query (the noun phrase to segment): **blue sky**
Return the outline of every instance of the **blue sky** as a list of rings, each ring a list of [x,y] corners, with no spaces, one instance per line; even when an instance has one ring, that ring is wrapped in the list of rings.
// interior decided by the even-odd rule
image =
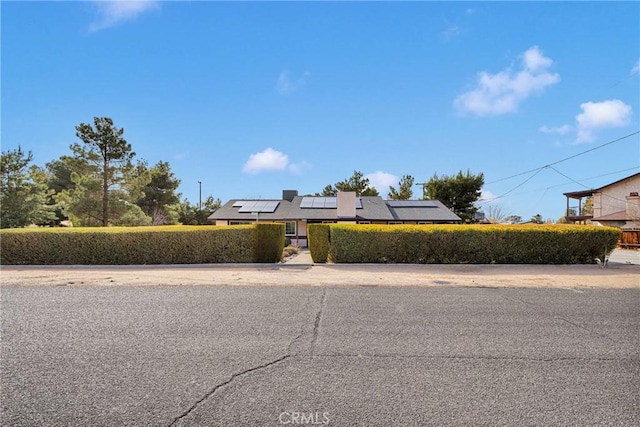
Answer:
[[[198,181],[202,181],[203,198],[210,194],[224,201],[233,198],[280,198],[282,189],[297,189],[302,194],[320,192],[324,186],[348,178],[356,169],[367,175],[383,196],[406,173],[423,182],[433,176],[469,170],[486,174],[484,210],[490,205],[527,219],[538,213],[547,219],[561,217],[566,204],[563,192],[601,186],[640,171],[639,113],[640,2],[203,2],[17,2],[1,2],[2,151],[20,146],[33,152],[36,165],[70,154],[69,145],[76,142],[74,126],[98,116],[112,117],[140,158],[149,162],[168,161],[181,183],[180,192],[192,202],[198,201]],[[506,179],[619,139],[623,139],[548,168]]]

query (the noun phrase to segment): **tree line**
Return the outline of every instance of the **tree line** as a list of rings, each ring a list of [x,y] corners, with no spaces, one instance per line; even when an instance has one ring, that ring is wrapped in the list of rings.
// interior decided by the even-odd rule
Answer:
[[[124,137],[124,129],[116,127],[112,119],[107,117],[95,117],[92,124],[82,123],[75,127],[77,142],[70,145],[70,153],[48,163],[43,168],[32,164],[33,154],[20,148],[2,153],[0,161],[0,228],[21,227],[32,225],[51,226],[68,221],[77,226],[129,226],[175,224],[207,224],[207,217],[221,206],[221,200],[208,196],[202,206],[192,204],[177,191],[180,181],[173,173],[168,162],[161,161],[151,166],[143,159],[137,159],[131,144]],[[442,202],[466,222],[475,222],[477,209],[475,203],[479,200],[485,175],[460,172],[452,176],[433,176],[428,182],[417,184],[411,175],[403,175],[397,187],[389,186],[387,197],[393,200],[408,200],[414,198],[413,187],[422,185],[422,200],[434,199]],[[315,195],[334,196],[340,191],[353,191],[359,196],[378,196],[379,192],[361,172],[356,170],[351,177],[328,186]]]
[[[124,137],[124,129],[115,127],[113,120],[107,117],[95,117],[92,124],[82,123],[74,128],[79,141],[70,146],[70,153],[48,163],[43,167],[32,165],[33,153],[19,148],[2,153],[0,160],[0,228],[22,227],[30,225],[52,226],[68,221],[77,226],[99,226],[120,225],[124,226],[178,224],[206,224],[208,216],[221,205],[220,200],[209,195],[201,207],[190,203],[188,199],[180,200],[181,194],[176,191],[181,182],[173,173],[168,162],[161,161],[151,166],[143,159],[136,160],[136,154]]]

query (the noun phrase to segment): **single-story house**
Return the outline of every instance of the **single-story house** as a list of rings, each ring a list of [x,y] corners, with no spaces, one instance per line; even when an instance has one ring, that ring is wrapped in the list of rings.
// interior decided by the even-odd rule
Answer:
[[[624,227],[640,221],[640,172],[595,189],[564,193],[567,199],[566,218],[568,222],[586,222],[601,225]],[[570,206],[571,202],[579,204],[576,206]],[[590,198],[590,203],[585,202]]]
[[[385,200],[378,196],[356,196],[354,192],[339,192],[336,197],[299,196],[297,190],[284,190],[282,199],[263,199],[257,200],[231,199],[207,218],[216,225],[235,225],[259,222],[281,222],[285,224],[285,234],[292,242],[302,246],[307,246],[307,225],[315,223],[399,224],[454,224],[462,222],[461,218],[437,200]]]

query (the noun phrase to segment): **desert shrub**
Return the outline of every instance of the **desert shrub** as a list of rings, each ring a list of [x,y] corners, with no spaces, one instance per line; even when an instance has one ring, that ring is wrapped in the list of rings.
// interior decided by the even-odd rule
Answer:
[[[313,262],[318,263],[326,263],[328,259],[330,244],[330,226],[327,224],[309,224],[307,230],[308,236],[308,245]]]
[[[618,229],[607,227],[567,225],[441,225],[358,225],[336,224],[330,226],[330,243],[329,256],[337,263],[461,263],[550,264],[593,263],[596,257],[602,257],[605,251],[611,253],[622,233]]]
[[[298,246],[294,245],[289,245],[285,247],[283,251],[283,257],[288,257],[299,253],[300,252],[300,248]]]
[[[54,265],[85,264],[92,265],[225,263],[242,263],[255,262],[258,255],[266,259],[280,243],[284,233],[276,237],[272,233],[264,232],[264,228],[249,225],[232,227],[190,226],[75,228],[11,229],[0,232],[0,264],[39,265]],[[282,254],[281,246],[278,255],[271,255],[270,261],[262,262],[277,262]],[[261,246],[261,250],[256,249],[258,242]],[[278,243],[269,242],[270,237]]]

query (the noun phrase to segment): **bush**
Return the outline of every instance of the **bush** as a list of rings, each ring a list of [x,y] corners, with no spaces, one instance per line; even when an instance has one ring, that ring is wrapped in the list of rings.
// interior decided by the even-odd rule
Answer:
[[[464,263],[537,264],[558,264],[593,263],[596,257],[602,257],[605,251],[611,253],[622,233],[618,228],[570,225],[495,225],[424,225],[356,225],[338,224],[330,226],[330,243],[329,256],[336,262],[345,263]],[[310,239],[310,247],[313,255],[313,243]]]
[[[318,263],[326,263],[328,259],[330,246],[330,226],[327,224],[308,224],[308,245],[313,262]]]
[[[260,263],[272,263],[279,262],[282,258],[285,239],[285,225],[282,223],[257,223],[253,229],[253,244],[254,252],[253,261]]]
[[[221,263],[278,262],[282,253],[284,230],[277,236],[262,224],[230,227],[192,226],[77,228],[12,229],[0,231],[0,263],[19,265],[83,265],[180,264]]]

